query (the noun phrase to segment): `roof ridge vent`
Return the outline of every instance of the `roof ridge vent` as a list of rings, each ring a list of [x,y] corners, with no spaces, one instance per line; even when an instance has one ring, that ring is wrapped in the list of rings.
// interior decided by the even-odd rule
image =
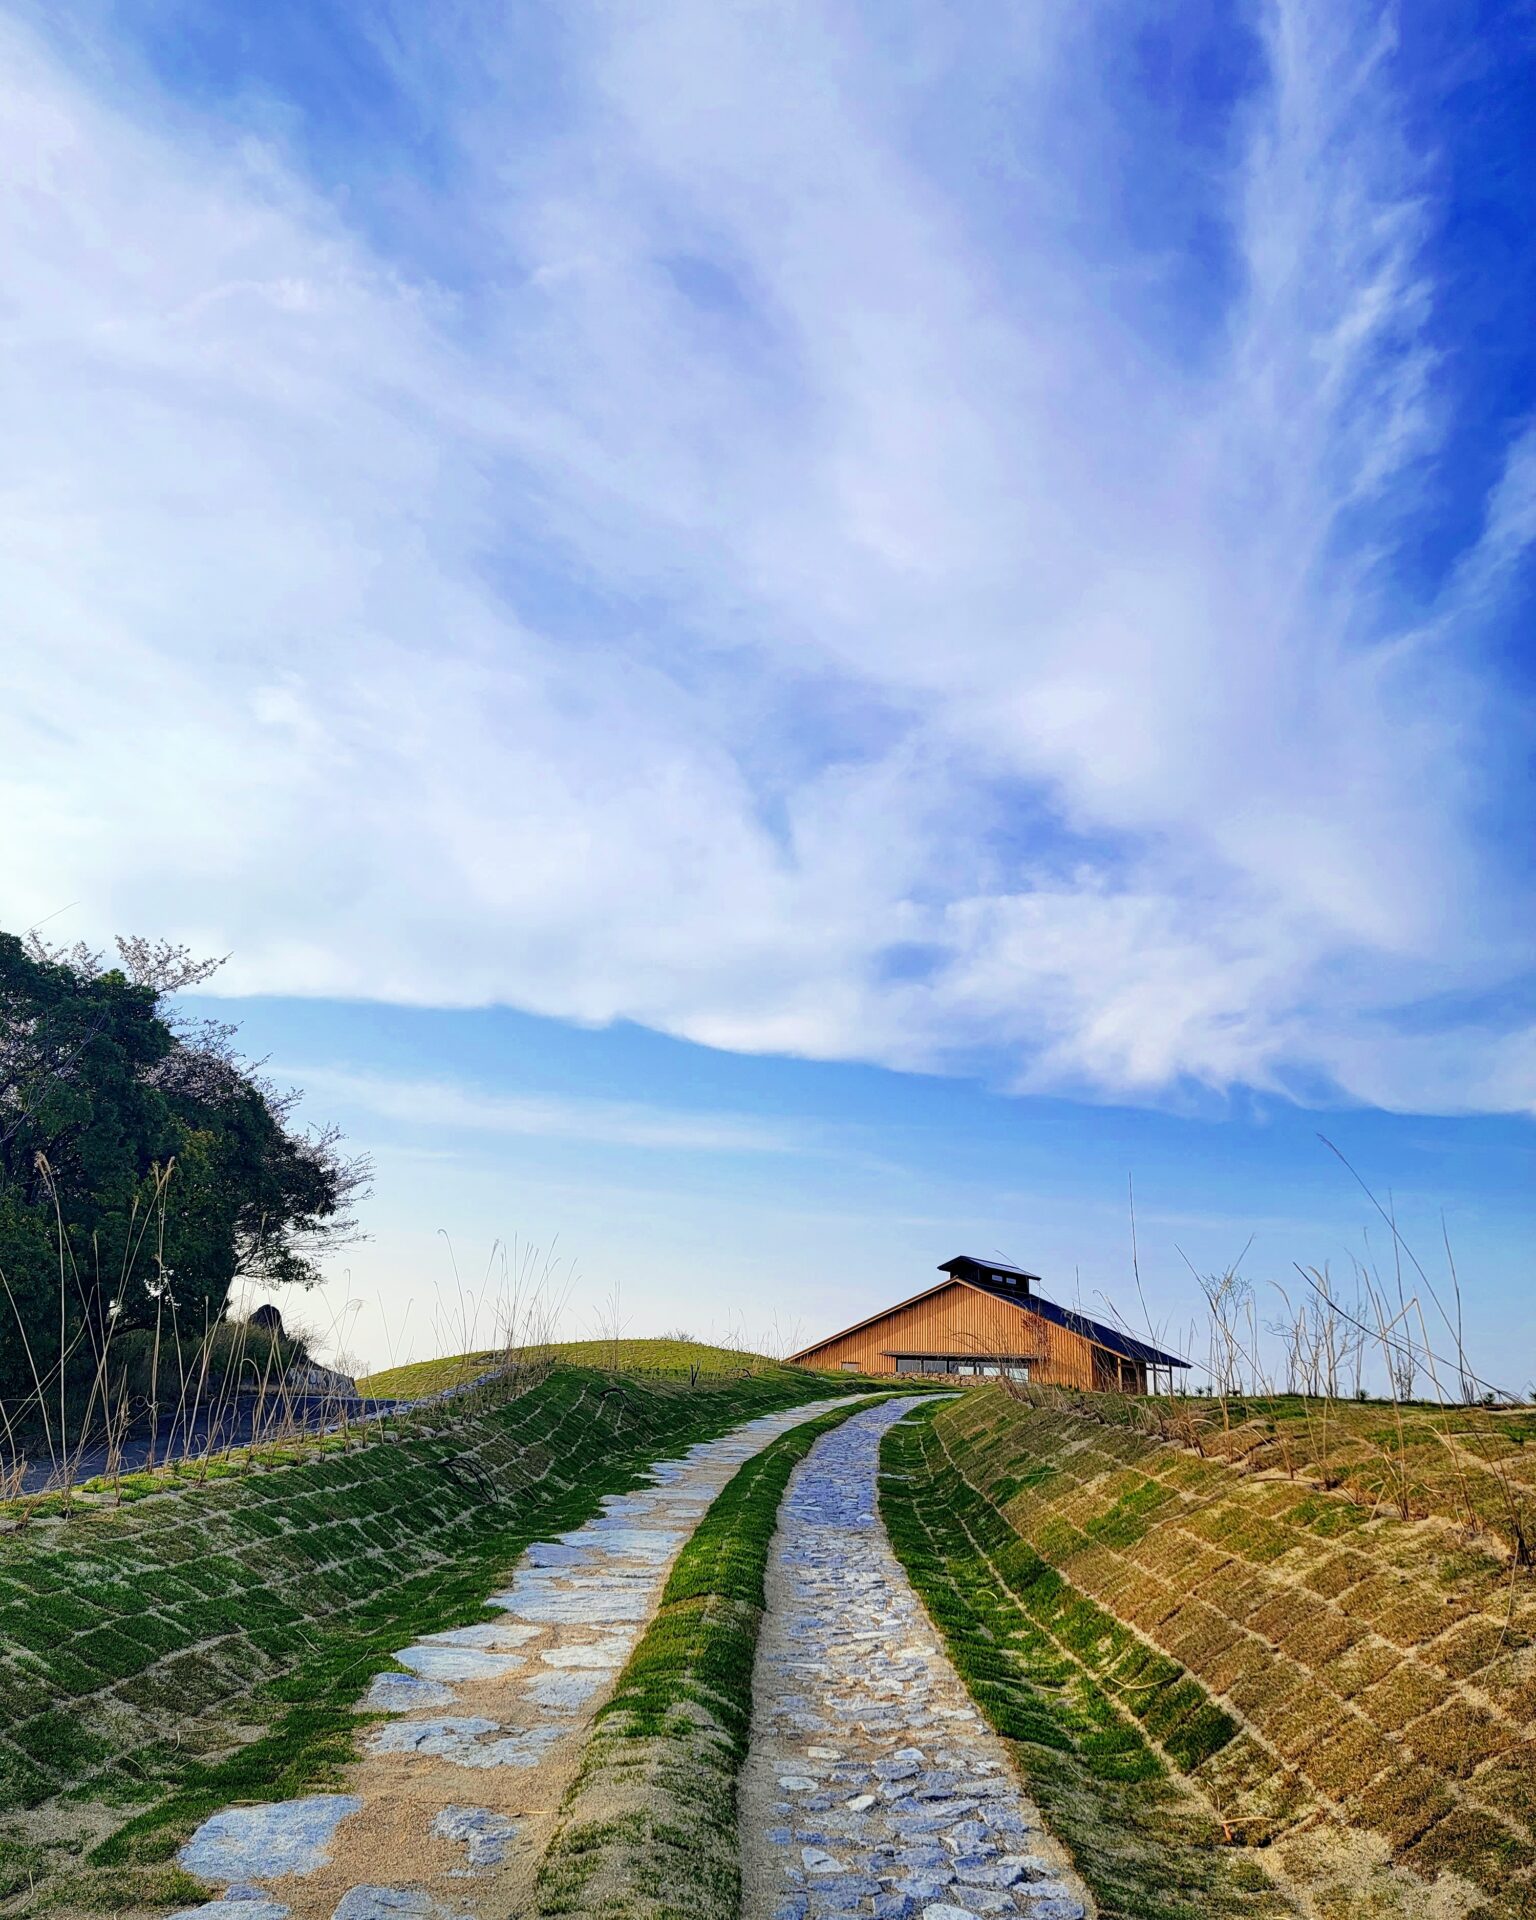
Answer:
[[[986,1288],[1006,1287],[1020,1293],[1029,1294],[1033,1285],[1039,1282],[1040,1276],[1001,1260],[984,1260],[975,1256],[961,1255],[941,1264],[939,1270],[955,1278]]]

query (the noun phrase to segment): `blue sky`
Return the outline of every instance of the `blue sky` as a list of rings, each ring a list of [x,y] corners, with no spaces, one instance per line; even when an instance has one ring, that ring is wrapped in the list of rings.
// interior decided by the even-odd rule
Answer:
[[[145,929],[232,956],[220,979],[252,1039],[380,1157],[373,1240],[334,1283],[368,1357],[440,1269],[443,1225],[470,1266],[495,1235],[560,1236],[585,1273],[576,1319],[619,1283],[632,1323],[761,1324],[768,1296],[810,1334],[836,1298],[868,1308],[970,1241],[1125,1297],[1124,1182],[1135,1175],[1158,1322],[1188,1317],[1185,1271],[1254,1244],[1255,1278],[1361,1253],[1371,1208],[1315,1135],[1332,1136],[1432,1247],[1451,1223],[1489,1368],[1533,1374],[1528,1267],[1536,1084],[1531,620],[1536,491],[1531,10],[1297,0],[1168,8],[1111,0],[1058,9],[901,5],[204,6],[2,6],[6,696],[0,710],[0,921],[74,938]]]

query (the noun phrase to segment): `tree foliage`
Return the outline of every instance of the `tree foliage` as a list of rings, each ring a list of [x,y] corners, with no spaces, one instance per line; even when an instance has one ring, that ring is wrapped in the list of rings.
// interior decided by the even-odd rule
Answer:
[[[318,1254],[357,1235],[351,1208],[367,1189],[368,1163],[345,1155],[336,1129],[303,1129],[294,1121],[298,1092],[281,1093],[234,1048],[233,1026],[189,1019],[168,1002],[217,968],[168,943],[119,939],[115,966],[85,947],[62,951],[0,932],[0,1396],[23,1393],[59,1367],[60,1357],[99,1350],[107,1326],[120,1332],[161,1322],[195,1338],[223,1315],[236,1279],[305,1286],[319,1280]]]

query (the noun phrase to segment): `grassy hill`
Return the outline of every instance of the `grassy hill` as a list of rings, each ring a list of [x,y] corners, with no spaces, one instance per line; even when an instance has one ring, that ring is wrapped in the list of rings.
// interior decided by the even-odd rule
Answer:
[[[615,1370],[642,1377],[730,1377],[749,1371],[758,1374],[789,1371],[771,1358],[754,1352],[683,1339],[619,1339],[557,1342],[537,1351],[563,1363]],[[486,1350],[410,1363],[360,1378],[357,1385],[366,1396],[377,1399],[416,1398],[460,1387],[485,1375],[506,1361],[504,1349]]]
[[[1164,1774],[1196,1797],[1219,1844],[1243,1848],[1314,1915],[1508,1917],[1536,1913],[1536,1580],[1497,1521],[1521,1509],[1519,1487],[1498,1463],[1506,1449],[1523,1468],[1523,1422],[1458,1418],[1448,1443],[1426,1411],[1401,1435],[1394,1409],[1275,1406],[1216,1412],[1194,1429],[1105,1398],[1032,1404],[984,1390],[941,1408],[888,1490],[894,1525],[920,1583],[1008,1657],[982,1665],[1002,1692],[991,1709],[1016,1716],[1043,1779],[1068,1781],[1073,1795],[1104,1798],[1108,1779]],[[1476,1450],[1492,1422],[1496,1443],[1486,1458]]]

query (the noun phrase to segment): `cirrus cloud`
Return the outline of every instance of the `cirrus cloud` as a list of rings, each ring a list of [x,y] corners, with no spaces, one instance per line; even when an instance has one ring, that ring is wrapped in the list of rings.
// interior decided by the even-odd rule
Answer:
[[[77,900],[84,932],[145,925],[233,953],[224,989],[468,1005],[501,1001],[589,1023],[623,1016],[715,1045],[931,1069],[977,1060],[1017,1086],[1156,1099],[1182,1083],[1338,1092],[1392,1107],[1536,1107],[1529,1021],[1487,1011],[1532,959],[1509,850],[1487,826],[1490,777],[1528,723],[1503,690],[1491,642],[1519,615],[1534,439],[1512,424],[1482,524],[1437,589],[1405,594],[1392,565],[1406,510],[1450,433],[1429,322],[1445,308],[1429,245],[1435,180],[1401,131],[1385,15],[1368,5],[1274,4],[1191,189],[1221,245],[1205,279],[1173,300],[1159,243],[1088,209],[1134,104],[1084,53],[1137,9],[1102,1],[1071,24],[1012,26],[990,48],[834,4],[731,9],[673,0],[652,9],[563,8],[543,50],[559,112],[514,111],[513,55],[488,9],[458,60],[426,10],[397,11],[395,88],[442,147],[437,205],[415,222],[334,183],[305,168],[298,148],[107,57],[113,33],[61,50],[15,19],[3,29],[7,681],[0,721],[0,902],[11,925]]]

